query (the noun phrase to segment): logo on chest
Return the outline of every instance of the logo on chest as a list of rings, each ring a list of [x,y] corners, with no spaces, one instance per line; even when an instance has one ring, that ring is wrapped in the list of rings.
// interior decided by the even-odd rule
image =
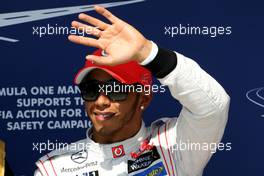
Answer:
[[[118,145],[120,146],[112,147],[112,150],[113,158],[117,158],[125,155],[125,153],[123,145]]]
[[[134,160],[128,160],[128,173],[131,173],[139,170],[144,169],[148,167],[155,161],[161,158],[160,157],[160,156],[155,146],[148,152],[143,154],[142,154],[139,156]]]
[[[147,169],[142,172],[136,174],[133,176],[161,176],[168,175],[164,166],[162,162],[160,162],[151,167]]]
[[[71,155],[71,160],[76,163],[80,164],[86,161],[88,157],[88,152],[85,150],[80,150],[82,151],[78,151],[78,152]]]

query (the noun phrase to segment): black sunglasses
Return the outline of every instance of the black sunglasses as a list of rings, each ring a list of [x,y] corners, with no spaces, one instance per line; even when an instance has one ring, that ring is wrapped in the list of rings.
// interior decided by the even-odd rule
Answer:
[[[79,86],[79,90],[80,88],[82,98],[86,101],[93,101],[97,100],[97,99],[101,93],[103,93],[112,101],[122,101],[126,100],[129,92],[125,89],[119,89],[121,88],[125,85],[114,79],[109,80],[104,82],[95,80],[92,80],[80,83]],[[119,87],[118,91],[115,89],[113,88],[118,87]]]

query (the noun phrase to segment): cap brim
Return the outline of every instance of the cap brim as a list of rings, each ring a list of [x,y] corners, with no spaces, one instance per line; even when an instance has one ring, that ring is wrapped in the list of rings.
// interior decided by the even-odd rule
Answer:
[[[93,67],[84,68],[79,71],[76,75],[74,80],[75,84],[79,85],[83,80],[86,76],[87,75],[93,70],[98,69],[102,70],[106,72],[112,76],[114,78],[119,81],[123,83],[127,83],[124,78],[121,77],[114,72],[108,69],[100,67],[93,66]]]

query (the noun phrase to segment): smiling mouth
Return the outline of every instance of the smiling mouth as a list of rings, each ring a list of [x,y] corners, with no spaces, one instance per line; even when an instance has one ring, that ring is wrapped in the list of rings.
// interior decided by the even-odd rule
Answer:
[[[98,113],[94,112],[95,118],[101,121],[110,119],[115,116],[116,113]]]

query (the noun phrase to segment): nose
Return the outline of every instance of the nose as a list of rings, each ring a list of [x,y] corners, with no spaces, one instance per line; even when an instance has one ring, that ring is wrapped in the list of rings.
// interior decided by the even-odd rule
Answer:
[[[111,101],[110,100],[104,93],[100,93],[100,94],[96,101],[95,102],[95,106],[99,109],[104,109],[110,106]]]

